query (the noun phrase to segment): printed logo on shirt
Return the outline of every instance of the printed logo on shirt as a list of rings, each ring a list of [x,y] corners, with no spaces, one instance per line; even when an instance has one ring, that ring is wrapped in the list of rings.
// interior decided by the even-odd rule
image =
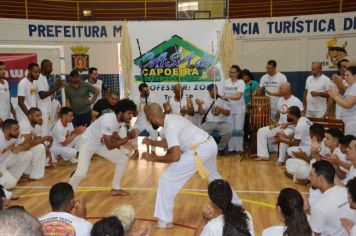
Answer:
[[[31,88],[30,92],[30,96],[32,96],[36,95],[36,90],[37,92],[36,88]]]
[[[282,114],[286,114],[288,110],[288,106],[285,104],[284,104],[280,107],[279,112]]]
[[[41,223],[42,229],[44,233],[44,235],[48,235],[65,236],[75,236],[76,234],[76,232],[74,226],[67,222],[66,221],[65,219],[61,220],[62,219],[54,219],[56,220],[52,220]]]
[[[278,86],[278,82],[274,81],[265,81],[264,83],[264,87],[268,88],[269,87],[273,87],[277,88]]]

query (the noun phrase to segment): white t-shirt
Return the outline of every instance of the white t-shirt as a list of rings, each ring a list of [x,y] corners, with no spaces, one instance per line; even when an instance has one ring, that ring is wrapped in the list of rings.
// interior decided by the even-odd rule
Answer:
[[[37,107],[36,98],[36,81],[30,82],[25,76],[18,84],[18,91],[17,96],[21,96],[25,98],[24,100],[26,100],[24,102],[28,110],[29,109],[33,107]],[[22,121],[23,119],[27,119],[27,116],[25,115],[20,107],[21,106],[17,106],[16,111],[16,113],[18,121]]]
[[[312,124],[312,122],[308,120],[308,119],[304,117],[300,117],[295,128],[295,132],[294,137],[296,139],[301,140],[299,146],[309,146],[311,145],[311,141],[309,131],[310,127]]]
[[[327,107],[327,98],[321,97],[320,96],[314,97],[310,96],[312,91],[322,92],[326,92],[332,84],[331,80],[326,76],[322,73],[319,77],[315,77],[311,75],[307,78],[306,83],[305,89],[308,90],[306,101],[307,101],[307,110],[310,111],[326,111]]]
[[[348,173],[347,172],[347,177],[346,175],[345,179],[342,180],[342,182],[346,185],[348,181],[356,177],[356,170],[354,166],[352,165]]]
[[[37,125],[34,126],[36,127],[33,127],[28,119],[25,119],[20,122],[19,123],[21,136],[29,134],[31,134],[31,137],[34,138],[37,136],[41,136],[41,126]],[[22,138],[22,142],[24,139],[25,138]]]
[[[171,115],[172,114],[180,115],[180,109],[183,108],[181,109],[186,109],[188,108],[186,96],[184,94],[183,97],[182,96],[181,101],[176,101],[173,96],[170,100],[171,111]]]
[[[206,120],[206,121],[215,122],[222,122],[226,121],[228,116],[225,116],[222,114],[221,113],[218,115],[217,116],[213,114],[215,109],[215,106],[219,106],[219,107],[227,110],[231,110],[230,109],[228,105],[227,102],[219,98],[217,98],[214,104],[207,115]],[[204,102],[204,107],[206,113],[214,100],[209,96]]]
[[[287,79],[285,75],[279,72],[277,72],[277,73],[272,76],[271,76],[268,74],[267,73],[261,77],[260,82],[260,87],[264,87],[266,92],[267,91],[273,93],[279,93],[280,85],[287,82]],[[279,97],[277,96],[273,96],[266,94],[266,96],[270,97],[271,107],[274,108],[278,105],[277,104]]]
[[[219,215],[218,217],[212,219],[204,226],[203,230],[200,235],[201,236],[221,236],[223,233],[224,221],[224,217],[223,215]],[[251,236],[254,236],[255,234],[253,225],[252,218],[249,212],[245,211],[247,215],[249,220],[248,221],[249,233],[250,231]]]
[[[97,80],[95,84],[93,84],[87,80],[84,81],[86,82],[98,89],[99,93],[97,98],[95,102],[90,106],[94,107],[93,106],[98,100],[102,98],[102,89],[103,81],[98,79]],[[89,96],[89,100],[91,100],[93,96],[94,95],[90,93]]]
[[[50,111],[51,103],[51,96],[49,96],[43,99],[40,98],[39,93],[40,92],[42,91],[45,92],[49,91],[49,87],[47,79],[45,75],[40,74],[40,75],[37,81],[36,82],[36,91],[37,89],[36,95],[37,107],[43,111],[43,110]]]
[[[341,108],[341,118],[345,121],[343,122],[347,122],[348,119],[354,119],[356,116],[356,105],[352,106],[354,107],[348,109],[344,108]],[[356,83],[353,83],[352,85],[348,87],[344,94],[344,98],[348,97],[349,96],[356,96]]]
[[[287,121],[287,112],[289,107],[293,106],[297,106],[302,112],[304,109],[303,104],[298,98],[293,95],[292,95],[287,99],[283,98],[285,97],[280,97],[277,103],[277,108],[280,115],[278,123],[280,124],[288,122]]]
[[[355,224],[351,230],[350,235],[351,236],[356,236],[356,226]],[[354,222],[355,222],[355,221],[354,220]]]
[[[90,236],[90,234],[92,227],[91,223],[86,220],[65,212],[51,212],[46,215],[39,218],[44,235],[71,235],[86,236]]]
[[[115,113],[105,113],[92,123],[85,131],[82,136],[82,140],[91,144],[96,145],[100,145],[101,143],[101,138],[105,135],[111,135],[115,132],[117,132],[119,128],[119,124]]]
[[[7,159],[8,155],[8,154],[12,153],[10,151],[3,153],[2,154],[3,150],[4,149],[11,145],[16,144],[20,144],[21,142],[20,138],[15,139],[15,138],[8,139],[10,140],[5,139],[4,133],[2,129],[0,129],[0,163]]]
[[[10,97],[10,92],[8,82],[5,80],[1,80],[5,83],[4,84],[0,83],[0,117],[3,121],[11,117]]]
[[[65,127],[60,119],[59,119],[53,128],[52,132],[53,140],[53,146],[61,147],[63,145],[59,143],[66,141],[67,134],[68,135],[69,135],[73,132],[74,128],[73,124],[72,123],[68,123]]]
[[[340,218],[344,218],[355,219],[356,215],[356,211],[352,210],[349,205],[348,200],[348,196],[347,189],[343,187],[339,186],[335,186],[325,191],[311,207],[310,225],[314,233],[321,233],[322,236],[332,235],[333,236],[347,236],[348,234],[345,229],[341,225]]]
[[[142,116],[146,117],[144,110],[144,109],[146,105],[146,99],[143,97],[139,96],[139,99],[136,104],[138,104],[138,113],[137,118],[141,117],[142,119],[141,115]],[[147,104],[153,103],[152,102],[152,101],[151,97],[147,97]]]
[[[233,113],[245,113],[246,109],[246,107],[243,94],[245,90],[245,84],[243,80],[239,79],[233,83],[231,79],[225,79],[223,85],[223,92],[224,96],[235,96],[238,92],[242,92],[242,97],[238,100],[231,100],[230,98],[230,102],[228,104],[230,108],[230,112]]]
[[[52,130],[52,128],[56,123],[58,120],[58,115],[57,111],[61,106],[60,102],[58,100],[54,99],[52,100],[51,101],[51,109],[49,115],[49,126]]]
[[[194,125],[188,120],[179,115],[171,114],[165,116],[163,131],[168,145],[168,149],[174,146],[180,146],[181,151],[184,152],[188,150],[192,149],[192,145],[205,141],[209,137],[208,133]]]
[[[337,119],[341,119],[341,113],[343,108],[338,104],[336,102],[335,107],[335,118]],[[348,87],[348,84],[345,79],[342,79],[342,82],[345,87]],[[337,85],[332,82],[334,84],[335,88],[336,86]],[[340,75],[339,77],[341,78]]]
[[[262,231],[262,236],[283,236],[284,234],[285,229],[286,231],[286,227],[281,225],[279,226],[274,226],[267,228]]]

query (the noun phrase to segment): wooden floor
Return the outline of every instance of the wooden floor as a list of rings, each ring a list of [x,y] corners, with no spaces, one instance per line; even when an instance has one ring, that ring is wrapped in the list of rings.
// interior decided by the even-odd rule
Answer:
[[[122,187],[130,192],[131,196],[123,197],[112,197],[109,193],[114,166],[111,162],[99,157],[94,157],[91,164],[87,179],[82,182],[76,194],[78,198],[87,197],[88,217],[93,217],[92,222],[99,217],[108,216],[117,205],[128,203],[133,205],[136,211],[137,225],[153,225],[153,217],[156,189],[160,173],[166,168],[167,164],[149,163],[143,160],[130,160],[129,164],[122,181]],[[252,214],[256,235],[260,235],[263,228],[280,223],[280,218],[274,206],[279,192],[283,187],[293,187],[302,192],[307,192],[306,186],[295,185],[285,174],[285,167],[275,166],[275,159],[265,162],[258,162],[248,159],[241,162],[239,156],[218,158],[218,169],[224,178],[228,180],[243,200],[245,209]],[[173,230],[156,230],[153,226],[152,235],[193,235],[195,231],[191,229],[197,226],[201,219],[200,206],[209,202],[206,192],[207,182],[203,180],[196,174],[185,184],[184,188],[178,195],[175,202],[174,215],[174,223],[178,224]],[[50,206],[48,200],[48,193],[50,186],[58,182],[68,181],[71,173],[75,170],[75,166],[61,161],[58,167],[46,170],[45,180],[30,182],[22,178],[14,192],[22,198],[11,203],[25,206],[27,210],[35,215],[40,216],[50,211]]]

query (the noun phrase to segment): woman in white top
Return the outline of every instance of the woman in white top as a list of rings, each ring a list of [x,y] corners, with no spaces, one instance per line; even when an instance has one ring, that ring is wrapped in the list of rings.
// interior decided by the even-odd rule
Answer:
[[[232,203],[232,190],[228,182],[224,180],[220,179],[216,179],[209,184],[208,188],[208,192],[212,205],[204,205],[202,209],[203,219],[203,223],[198,228],[195,235],[206,236],[226,236],[230,235],[249,236],[254,236],[254,230],[251,215],[240,206]]]
[[[312,236],[312,231],[303,208],[304,204],[303,198],[300,193],[296,190],[291,188],[283,188],[278,196],[277,205],[278,210],[281,215],[282,219],[282,225],[278,226],[273,226],[266,229],[262,231],[262,236]]]
[[[341,118],[345,125],[345,135],[350,134],[356,136],[356,104],[356,66],[351,66],[346,69],[345,75],[345,79],[348,85],[348,87],[345,92],[343,97],[340,95],[337,87],[331,87],[328,91],[329,96],[339,105],[341,106]]]
[[[224,80],[223,90],[223,94],[222,99],[228,99],[229,101],[228,103],[230,107],[230,115],[228,121],[231,126],[232,130],[232,136],[228,144],[228,151],[231,152],[238,151],[243,151],[243,131],[245,115],[246,111],[246,107],[244,99],[245,84],[242,79],[241,70],[237,65],[233,65],[230,69],[230,79]]]

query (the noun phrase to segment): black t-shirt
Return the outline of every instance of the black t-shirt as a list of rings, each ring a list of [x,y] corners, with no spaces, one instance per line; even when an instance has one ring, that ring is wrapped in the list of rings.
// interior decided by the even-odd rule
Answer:
[[[99,113],[98,117],[97,118],[106,113],[109,113],[114,112],[114,106],[111,106],[108,102],[108,100],[103,98],[104,99],[100,99],[94,104],[93,109],[95,111]]]

